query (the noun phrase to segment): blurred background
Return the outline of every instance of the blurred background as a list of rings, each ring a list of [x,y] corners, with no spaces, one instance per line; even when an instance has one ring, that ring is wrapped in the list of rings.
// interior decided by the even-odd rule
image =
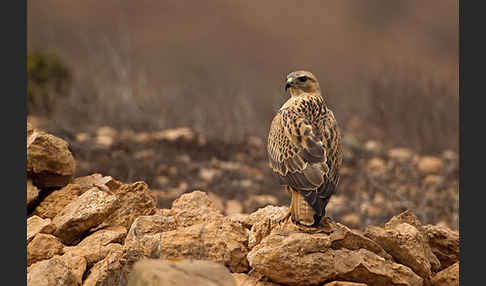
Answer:
[[[358,228],[374,223],[381,223],[400,210],[413,209],[425,223],[442,223],[457,229],[458,212],[458,2],[450,0],[417,1],[413,0],[271,1],[256,2],[215,0],[208,2],[182,0],[100,1],[28,1],[28,117],[37,126],[69,141],[77,160],[77,176],[99,172],[124,181],[145,180],[158,198],[160,207],[170,207],[170,202],[182,193],[198,189],[208,191],[225,213],[249,212],[267,204],[287,204],[290,197],[279,188],[267,167],[265,144],[271,119],[287,97],[284,91],[284,80],[287,73],[297,69],[311,70],[317,77],[345,136],[345,163],[339,193],[329,206],[330,215]]]

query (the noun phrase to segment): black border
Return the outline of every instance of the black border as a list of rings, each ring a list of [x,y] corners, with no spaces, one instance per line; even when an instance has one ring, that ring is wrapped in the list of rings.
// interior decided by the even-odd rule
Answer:
[[[3,267],[4,280],[6,284],[19,285],[26,285],[26,213],[26,128],[26,77],[27,25],[26,1],[7,1],[2,3],[0,26],[2,31],[2,67],[3,71],[2,80],[2,105],[3,112],[1,113],[3,153],[2,160],[2,201],[1,214],[4,224],[1,235],[4,247],[3,255],[6,266]]]

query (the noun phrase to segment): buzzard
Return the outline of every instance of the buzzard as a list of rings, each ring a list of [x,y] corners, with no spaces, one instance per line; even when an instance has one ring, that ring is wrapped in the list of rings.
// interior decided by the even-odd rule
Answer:
[[[269,165],[279,178],[280,184],[285,186],[291,195],[290,210],[282,220],[287,220],[290,216],[294,223],[307,226],[318,226],[325,215],[325,210],[330,198],[336,191],[339,180],[339,172],[342,162],[342,150],[341,135],[334,115],[327,105],[325,96],[321,92],[319,84],[315,76],[307,71],[294,71],[286,76],[285,90],[290,92],[290,97],[282,106],[273,119],[270,127],[267,144],[267,150],[269,157]]]

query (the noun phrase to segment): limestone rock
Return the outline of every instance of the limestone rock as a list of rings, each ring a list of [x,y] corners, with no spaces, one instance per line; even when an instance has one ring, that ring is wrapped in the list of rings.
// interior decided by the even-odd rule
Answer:
[[[61,259],[65,264],[74,276],[79,286],[80,284],[81,286],[82,282],[83,276],[87,268],[87,263],[84,257],[80,256],[76,256],[70,253],[60,255],[59,259]]]
[[[257,277],[243,273],[232,273],[233,278],[235,279],[236,285],[237,286],[277,286],[280,284],[274,284],[276,283],[262,281]]]
[[[27,264],[28,266],[39,261],[49,259],[55,255],[61,253],[64,246],[55,236],[48,234],[38,233],[27,246]]]
[[[75,171],[75,161],[68,147],[68,143],[62,139],[38,130],[33,130],[27,140],[27,171],[28,177],[32,178],[34,185],[40,188],[57,187],[61,187],[69,183]]]
[[[227,268],[220,264],[208,261],[189,260],[173,261],[150,259],[146,259],[135,263],[128,282],[128,286],[165,286],[188,285],[215,286],[236,286],[235,280],[230,273]]]
[[[52,219],[67,205],[76,198],[84,192],[79,185],[73,184],[69,184],[64,187],[58,190],[52,192],[44,198],[34,210],[33,214],[43,218],[48,218]]]
[[[130,228],[126,237],[125,242],[125,247],[130,247],[139,251],[148,257],[151,252],[153,247],[152,244],[154,240],[154,235],[163,232],[168,231],[175,230],[177,226],[174,217],[170,216],[158,215],[154,215],[150,216],[141,216],[136,219]]]
[[[184,194],[174,201],[171,208],[170,213],[176,219],[178,226],[189,226],[200,223],[212,221],[224,218],[220,211],[217,210],[213,203],[209,198],[207,194],[201,191],[193,191],[193,192]]]
[[[332,249],[330,236],[324,233],[305,233],[301,232],[285,233],[279,233],[275,231],[261,241],[262,242],[253,248],[248,255],[248,260],[252,268],[268,277],[273,281],[287,285],[319,285],[327,281],[341,280],[366,283],[370,285],[422,285],[423,280],[407,267],[388,260],[364,248],[358,250],[340,249]]]
[[[242,213],[243,213],[243,206],[239,201],[235,200],[230,200],[226,201],[226,211],[225,211],[227,215]]]
[[[435,286],[458,286],[459,284],[459,262],[456,262],[438,273],[433,277],[432,281],[432,285]]]
[[[33,213],[43,218],[54,218],[62,209],[89,189],[95,187],[99,187],[103,189],[107,188],[112,192],[118,189],[122,184],[114,179],[110,176],[103,176],[97,173],[88,176],[80,177],[73,179],[73,182],[58,190],[53,191],[43,199],[35,209]]]
[[[101,224],[96,227],[97,230],[109,226],[123,226],[127,229],[129,229],[135,219],[140,216],[150,215],[154,213],[156,204],[154,198],[149,193],[147,184],[144,182],[136,182],[132,184],[125,184],[121,186],[114,191],[116,198],[116,207],[114,211],[109,213],[108,217],[105,218]]]
[[[247,224],[251,226],[248,245],[249,249],[251,249],[259,243],[265,237],[270,234],[271,230],[278,225],[279,222],[288,211],[288,207],[283,207],[267,206],[256,211],[249,216]]]
[[[27,181],[26,192],[26,200],[27,208],[31,207],[38,197],[39,193],[39,190],[33,185],[32,180],[28,179]]]
[[[247,231],[242,225],[227,219],[204,223],[181,228],[171,231],[160,233],[152,237],[152,243],[148,244],[152,246],[151,257],[167,259],[188,258],[203,260],[208,260],[224,264],[231,269],[232,272],[243,272],[248,270],[248,263],[246,256],[248,252],[247,245]]]
[[[83,234],[87,232],[92,228],[102,223],[117,208],[117,197],[113,194],[112,194],[95,187],[90,189],[64,207],[53,219],[53,223],[56,227],[55,235],[59,237],[65,244],[71,244]]]
[[[32,286],[57,286],[55,285],[64,286],[74,286],[79,285],[76,275],[73,272],[69,267],[65,261],[58,256],[56,256],[48,260],[44,260],[36,263],[27,268],[27,285]]]
[[[459,260],[459,234],[457,231],[453,231],[446,227],[441,226],[429,225],[424,226],[425,233],[428,237],[430,246],[433,252],[439,260],[441,264],[441,270],[453,264]]]
[[[327,283],[322,286],[368,286],[368,285],[364,283],[360,283],[345,281],[332,281],[334,282]]]
[[[436,157],[430,156],[423,156],[418,162],[418,166],[417,164],[418,169],[422,174],[423,175],[434,174],[438,174],[442,171],[443,167],[443,163],[441,159]]]
[[[93,265],[86,276],[86,278],[83,282],[82,286],[90,286],[101,285],[110,286],[127,285],[128,277],[128,271],[125,267],[125,262],[123,258],[124,253],[123,250],[116,250],[111,252],[102,260]]]
[[[27,244],[29,244],[36,234],[41,233],[51,234],[54,230],[55,228],[50,219],[43,219],[35,215],[30,217],[27,220]]]
[[[111,252],[122,249],[122,243],[127,231],[123,226],[116,226],[96,231],[96,232],[88,236],[75,246],[69,247],[65,247],[63,250],[64,253],[70,253],[76,256],[81,256],[85,258],[88,266],[89,267],[95,263],[103,259]]]
[[[385,224],[385,228],[370,226],[365,230],[365,235],[375,241],[397,260],[397,262],[407,266],[424,279],[424,285],[430,285],[430,281],[432,276],[432,272],[440,267],[440,263],[432,252],[428,243],[428,239],[422,231],[423,229],[418,219],[412,213],[408,211],[394,217]]]

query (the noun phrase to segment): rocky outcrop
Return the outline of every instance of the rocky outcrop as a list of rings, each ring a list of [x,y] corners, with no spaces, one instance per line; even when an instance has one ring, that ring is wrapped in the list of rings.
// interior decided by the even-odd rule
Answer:
[[[183,194],[173,202],[170,208],[157,209],[147,184],[143,182],[123,183],[111,177],[97,174],[71,179],[56,187],[36,184],[40,182],[61,182],[52,168],[50,174],[39,172],[37,179],[30,177],[31,197],[27,223],[27,285],[182,285],[191,283],[197,285],[273,286],[282,285],[326,285],[330,286],[397,285],[458,285],[459,261],[459,234],[445,227],[433,225],[423,225],[413,213],[406,211],[391,218],[383,227],[369,226],[364,233],[329,219],[316,228],[301,227],[282,219],[289,207],[268,205],[248,214],[228,210],[213,196],[198,190]],[[37,133],[31,129],[27,140]],[[403,158],[403,154],[391,154]],[[49,180],[41,179],[45,175]]]

